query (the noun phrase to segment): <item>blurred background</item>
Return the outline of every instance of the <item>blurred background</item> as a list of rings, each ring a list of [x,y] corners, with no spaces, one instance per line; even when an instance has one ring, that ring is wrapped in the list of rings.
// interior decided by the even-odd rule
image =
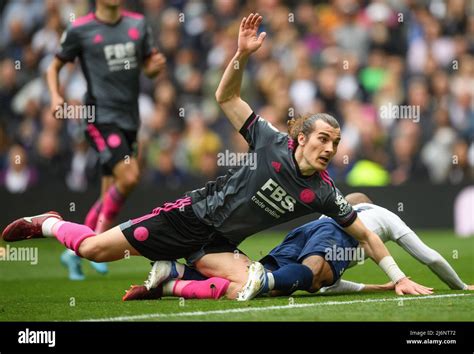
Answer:
[[[123,2],[127,8],[144,14],[153,32],[156,45],[167,58],[167,70],[154,81],[142,77],[140,100],[141,129],[139,136],[144,181],[122,215],[134,216],[201,184],[223,173],[227,167],[217,165],[218,154],[225,151],[246,152],[246,142],[231,126],[215,102],[214,93],[224,69],[236,50],[239,23],[246,14],[257,11],[265,17],[261,29],[268,34],[263,47],[250,59],[242,88],[242,95],[256,111],[281,131],[286,131],[287,118],[307,112],[328,112],[338,119],[342,127],[342,143],[328,171],[342,192],[370,188],[376,202],[398,212],[415,212],[407,221],[422,227],[452,227],[457,219],[474,219],[474,198],[472,188],[474,177],[474,0],[387,0],[383,1],[343,0],[320,1],[246,0],[183,1],[131,0]],[[49,97],[44,74],[57,49],[61,34],[70,21],[93,10],[95,1],[79,0],[0,0],[0,195],[5,212],[0,221],[23,212],[28,207],[47,199],[48,208],[67,209],[79,220],[98,194],[100,179],[97,156],[85,141],[79,121],[54,119],[49,109]],[[63,70],[61,85],[64,98],[70,103],[80,103],[86,86],[78,63]],[[418,116],[389,120],[380,113],[389,105],[418,107]],[[463,190],[465,195],[458,216],[453,209]],[[64,193],[65,202],[50,194],[52,190]],[[466,234],[474,233],[471,223]]]

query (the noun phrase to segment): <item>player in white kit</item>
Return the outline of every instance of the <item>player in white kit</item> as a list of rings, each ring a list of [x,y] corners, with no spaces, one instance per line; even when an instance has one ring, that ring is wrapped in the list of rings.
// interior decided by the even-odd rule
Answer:
[[[345,198],[353,205],[355,210],[361,210],[358,214],[364,224],[378,235],[384,243],[391,241],[395,242],[413,257],[426,266],[453,290],[474,290],[474,285],[468,285],[464,283],[447,261],[435,250],[426,245],[405,223],[402,219],[392,212],[384,208],[372,203],[368,197],[361,193],[352,193]],[[322,292],[332,293],[343,292],[353,292],[379,289],[378,287],[344,280],[341,279],[330,287],[324,287],[319,290]],[[393,283],[387,283],[381,290],[389,290],[393,289]],[[353,267],[359,263],[353,262],[348,267]]]

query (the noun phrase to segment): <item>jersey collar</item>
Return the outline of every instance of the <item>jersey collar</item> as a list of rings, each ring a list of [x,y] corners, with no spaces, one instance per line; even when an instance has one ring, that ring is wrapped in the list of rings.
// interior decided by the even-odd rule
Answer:
[[[99,19],[96,15],[96,12],[93,12],[94,18],[96,21],[100,23],[108,26],[113,27],[117,25],[121,22],[123,18],[123,14],[121,12],[119,19],[115,22],[112,23],[103,21]]]

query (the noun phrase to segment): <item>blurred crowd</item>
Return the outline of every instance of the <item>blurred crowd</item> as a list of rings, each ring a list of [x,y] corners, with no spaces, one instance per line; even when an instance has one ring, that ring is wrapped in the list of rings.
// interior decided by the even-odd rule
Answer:
[[[329,171],[335,182],[353,185],[398,185],[410,182],[459,184],[474,180],[474,4],[468,0],[384,0],[285,1],[281,0],[169,0],[124,1],[126,8],[144,14],[153,32],[156,45],[167,58],[167,69],[154,81],[142,77],[140,100],[141,127],[139,137],[144,179],[166,188],[177,188],[184,183],[212,179],[230,166],[218,166],[217,156],[222,151],[246,152],[246,142],[231,126],[215,102],[214,94],[223,71],[235,52],[240,19],[248,13],[257,11],[265,17],[261,30],[268,34],[264,45],[249,61],[242,88],[242,95],[258,113],[280,130],[285,132],[287,118],[308,112],[328,112],[338,118],[342,128],[342,143]],[[22,192],[31,186],[49,182],[64,183],[73,190],[82,191],[99,180],[96,155],[84,139],[80,120],[59,120],[52,117],[44,74],[56,51],[62,33],[71,21],[93,9],[93,0],[9,0],[0,4],[0,187],[16,193]],[[61,73],[61,88],[67,102],[80,104],[86,86],[78,63],[67,66]],[[415,107],[410,115],[401,116],[380,114],[388,107]]]

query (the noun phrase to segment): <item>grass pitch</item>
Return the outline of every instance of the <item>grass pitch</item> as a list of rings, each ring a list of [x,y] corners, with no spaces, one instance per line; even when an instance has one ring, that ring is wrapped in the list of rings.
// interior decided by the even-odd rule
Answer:
[[[10,247],[38,247],[38,264],[33,265],[28,262],[0,260],[0,321],[70,321],[93,320],[136,321],[472,321],[474,306],[474,292],[451,290],[428,269],[395,244],[387,243],[388,248],[403,270],[417,282],[435,288],[435,295],[426,297],[396,297],[394,292],[380,292],[338,295],[321,295],[298,292],[289,297],[271,298],[260,298],[244,303],[223,299],[217,300],[184,300],[176,298],[148,301],[122,302],[121,297],[130,284],[141,284],[147,275],[150,267],[146,258],[136,257],[109,264],[110,274],[103,276],[95,273],[86,260],[83,265],[87,278],[84,282],[68,281],[66,269],[60,264],[59,257],[64,248],[53,239],[9,243]],[[451,231],[426,231],[418,233],[424,241],[443,255],[466,283],[474,284],[474,239],[457,239]],[[253,259],[259,259],[283,239],[284,233],[261,233],[245,241],[240,248]],[[368,259],[365,264],[356,266],[345,273],[344,279],[368,283],[387,283],[386,276]],[[7,247],[4,242],[0,246]]]

